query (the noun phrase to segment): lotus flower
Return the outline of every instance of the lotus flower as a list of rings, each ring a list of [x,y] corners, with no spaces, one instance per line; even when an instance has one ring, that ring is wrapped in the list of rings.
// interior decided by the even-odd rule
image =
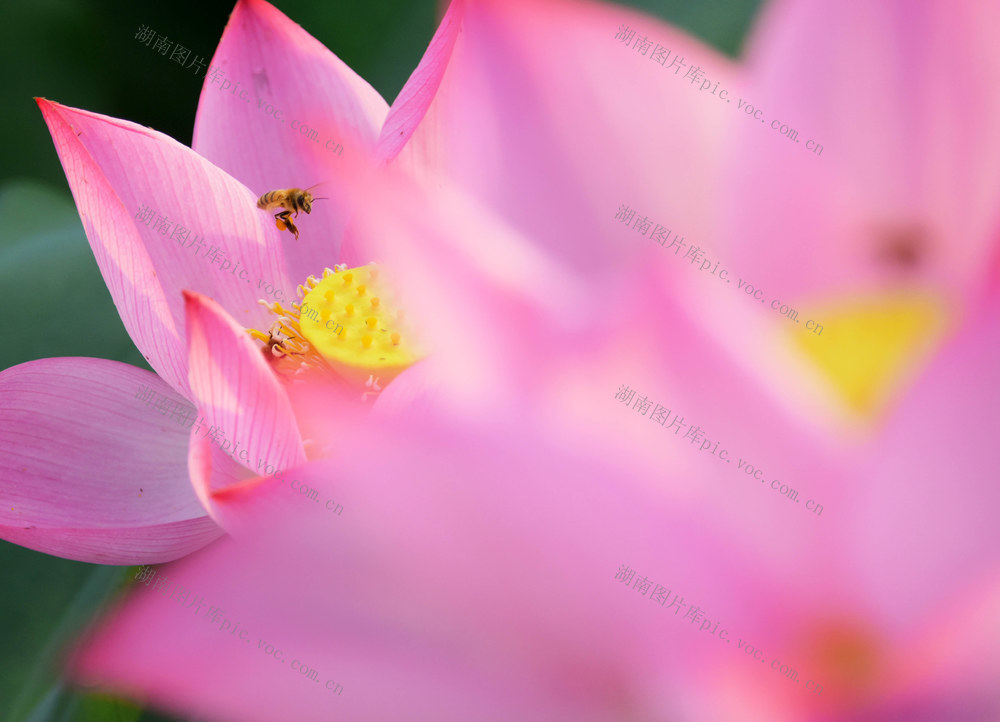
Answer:
[[[283,518],[272,511],[281,486],[258,484],[255,493],[208,494],[212,481],[204,470],[195,485],[234,540],[165,571],[261,635],[264,648],[216,642],[229,628],[197,620],[189,609],[142,589],[82,650],[74,669],[88,683],[109,684],[178,710],[240,720],[280,716],[406,718],[763,719],[995,719],[1000,706],[990,674],[997,664],[997,555],[989,475],[998,460],[988,435],[998,418],[986,390],[996,385],[998,302],[993,265],[973,284],[974,258],[993,258],[993,171],[979,173],[953,273],[936,275],[921,237],[865,215],[866,204],[846,204],[869,146],[847,130],[847,115],[817,113],[851,79],[828,50],[811,67],[824,81],[796,105],[771,90],[776,68],[800,68],[814,27],[823,27],[830,47],[858,47],[873,56],[876,69],[916,66],[917,53],[948,64],[977,53],[985,21],[970,5],[942,24],[907,22],[900,4],[870,9],[777,4],[754,42],[756,64],[732,84],[768,108],[797,107],[827,148],[817,157],[774,135],[776,186],[798,188],[802,178],[820,179],[805,205],[787,218],[721,193],[722,222],[685,215],[712,242],[735,217],[776,247],[814,246],[789,230],[816,207],[827,228],[883,229],[851,241],[854,257],[823,264],[786,263],[765,242],[727,247],[750,278],[796,303],[815,292],[815,316],[833,320],[815,341],[787,321],[731,303],[709,286],[670,271],[635,272],[632,285],[580,292],[577,280],[600,278],[605,262],[589,232],[573,276],[549,275],[552,248],[541,261],[500,233],[486,233],[489,260],[477,259],[465,212],[449,228],[439,207],[422,218],[400,197],[381,218],[362,212],[357,235],[394,250],[393,262],[409,269],[399,280],[436,352],[423,368],[439,384],[421,387],[415,368],[385,390],[373,416],[351,421],[334,436],[350,452],[300,471],[314,489],[342,497],[359,514],[336,528],[306,511]],[[527,62],[559,18],[564,38],[616,14],[601,6],[548,4],[530,18],[523,5],[470,4],[455,55],[489,79],[497,47],[518,49],[504,61],[527,74],[558,75],[559,65]],[[612,396],[623,381],[676,407],[715,437],[826,506],[821,517],[773,494],[752,475],[705,454]],[[728,643],[654,605],[643,589],[611,578],[623,563],[679,593],[729,629]],[[755,158],[772,145],[760,141],[718,174],[744,192]],[[904,40],[875,52],[857,12],[874,13]],[[521,380],[525,392],[502,401],[508,382],[486,396],[496,420],[484,421],[483,379]],[[210,684],[185,670],[185,662],[207,652],[218,671]],[[582,305],[594,317],[554,324],[562,304],[588,297]],[[891,117],[912,128],[918,117],[873,108],[867,122],[877,128]],[[267,645],[277,645],[318,674],[286,670]],[[543,224],[533,203],[512,226],[533,233]],[[873,188],[902,202],[907,175]],[[524,197],[521,187],[479,192],[494,209],[502,192]],[[978,106],[993,112],[992,86],[982,85]],[[266,516],[276,525],[259,543],[252,538]],[[945,291],[963,300],[944,313],[938,301]],[[942,93],[912,77],[932,105]],[[958,155],[941,151],[931,155],[947,169]],[[831,240],[819,250],[834,257],[848,253]],[[323,683],[331,678],[344,689],[334,700]],[[635,439],[605,433],[613,426],[626,427]],[[135,649],[136,634],[149,629],[145,650]],[[872,347],[854,364],[852,354],[869,339]],[[682,293],[698,302],[683,310],[675,302]],[[657,450],[663,458],[658,475],[648,468]],[[798,684],[781,674],[782,665],[797,669]],[[552,217],[574,227],[578,219],[555,212]],[[420,407],[423,428],[405,414]],[[527,144],[544,158],[555,151]],[[205,471],[214,452],[202,447]]]
[[[3,372],[6,438],[4,488],[15,503],[2,509],[3,538],[52,554],[101,563],[163,562],[196,550],[221,532],[199,507],[184,469],[183,427],[134,407],[125,417],[144,428],[134,441],[105,413],[88,424],[67,423],[61,415],[62,398],[93,378],[107,390],[108,402],[86,407],[121,414],[143,387],[172,409],[193,401],[205,430],[222,430],[228,442],[213,490],[322,454],[328,440],[304,434],[280,378],[257,358],[248,372],[254,380],[239,379],[220,359],[235,350],[217,348],[213,339],[195,335],[188,313],[211,307],[214,330],[255,329],[257,339],[294,355],[307,345],[292,338],[300,307],[286,308],[298,283],[305,292],[319,284],[306,279],[338,263],[355,266],[373,259],[364,236],[348,231],[358,191],[375,167],[386,166],[431,188],[469,182],[472,172],[497,188],[525,190],[537,167],[560,176],[571,164],[586,163],[570,203],[603,193],[607,183],[584,145],[589,138],[572,138],[554,124],[565,110],[514,102],[514,87],[482,85],[482,72],[499,73],[500,47],[470,47],[462,34],[497,25],[496,43],[516,37],[527,6],[457,2],[450,8],[424,59],[390,110],[374,90],[300,28],[261,0],[239,2],[211,65],[218,70],[203,88],[192,150],[137,125],[39,99],[99,265],[128,331],[159,377],[107,362],[64,359],[24,365]],[[295,242],[253,205],[261,191],[325,181],[326,201],[317,202]],[[581,267],[560,236],[529,235],[541,266],[574,269],[586,279],[604,274],[607,260],[624,274],[632,249],[599,250],[591,233],[581,247],[595,251]],[[550,112],[547,135],[523,142],[509,162],[493,159],[496,127],[509,134],[524,113]],[[599,7],[578,15],[570,5],[554,4],[544,12],[549,26],[573,17],[573,32],[588,41],[607,40],[606,23],[618,14]],[[657,121],[646,121],[643,135],[665,154],[690,148],[692,132],[699,135],[698,149],[712,146],[696,112],[672,118],[686,138],[662,139]],[[637,139],[621,113],[578,131],[613,139],[622,152],[635,152]],[[247,93],[343,146],[343,156],[292,129],[243,97]],[[229,383],[208,395],[206,381],[194,382],[191,350],[203,341],[213,347],[203,374]],[[477,200],[489,213],[508,213],[520,198],[483,194]],[[652,165],[623,186],[625,194],[647,193]],[[602,107],[608,95],[600,86],[590,84],[576,101]],[[164,470],[146,482],[139,470],[145,458],[164,459]],[[377,374],[347,364],[349,372],[376,392]],[[696,106],[682,91],[666,94],[662,107]],[[606,42],[597,53],[618,67],[625,63]],[[695,44],[662,25],[659,30],[685,48]],[[675,184],[679,203],[696,196],[679,179]],[[637,77],[639,89],[657,87],[649,73]],[[231,333],[242,355],[257,347]],[[57,428],[62,440],[55,456],[49,440]],[[478,116],[488,107],[496,112],[491,124]],[[727,69],[712,53],[702,50],[708,62]],[[549,80],[541,77],[531,80],[538,93]],[[558,153],[549,142],[555,132],[562,137]],[[574,318],[587,318],[590,308],[580,306]],[[127,461],[110,472],[107,459]],[[571,197],[548,189],[552,201]],[[64,466],[60,455],[74,455],[74,464]],[[515,376],[513,364],[499,364]]]
[[[191,379],[191,329],[185,316],[185,303],[199,307],[211,300],[234,328],[258,329],[256,336],[275,346],[269,333],[295,296],[296,282],[352,257],[341,245],[353,202],[343,184],[353,185],[384,161],[377,142],[389,108],[380,96],[329,51],[267,3],[251,0],[238,3],[213,61],[213,80],[205,82],[191,150],[146,127],[42,100],[37,101],[51,132],[101,270],[127,330],[157,375],[98,359],[51,359],[19,365],[0,374],[2,419],[4,505],[0,526],[3,538],[37,550],[79,560],[117,564],[166,562],[198,549],[222,533],[206,514],[190,483],[188,437],[200,430],[226,434],[225,474],[231,481],[285,468],[307,457],[304,442],[278,378],[259,357],[254,367],[255,397],[231,394],[246,391],[219,355],[203,359],[211,373],[221,373],[234,384],[225,398],[200,398]],[[257,196],[269,189],[308,185],[326,180],[327,200],[317,201],[297,241],[276,229],[271,215],[255,208]],[[334,152],[251,105],[247,93],[339,143]],[[184,415],[191,400],[201,415],[194,433]],[[161,413],[174,412],[170,419],[153,415],[152,398]],[[243,349],[261,346],[240,337]],[[242,96],[228,91],[243,81]]]

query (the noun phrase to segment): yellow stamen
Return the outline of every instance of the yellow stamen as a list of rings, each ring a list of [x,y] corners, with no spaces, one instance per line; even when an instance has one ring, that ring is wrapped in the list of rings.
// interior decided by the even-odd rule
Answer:
[[[915,373],[920,364],[945,331],[947,313],[944,302],[933,295],[910,292],[898,292],[851,299],[835,305],[806,310],[802,315],[822,322],[821,335],[803,325],[790,329],[794,342],[809,358],[826,378],[850,411],[863,418],[870,419],[880,413]]]

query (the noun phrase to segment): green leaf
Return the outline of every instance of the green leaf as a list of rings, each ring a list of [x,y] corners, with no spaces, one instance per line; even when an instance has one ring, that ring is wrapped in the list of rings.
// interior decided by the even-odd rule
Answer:
[[[58,356],[87,356],[114,359],[145,368],[149,368],[127,334],[100,273],[73,202],[68,194],[35,181],[11,181],[0,187],[0,216],[6,220],[0,227],[0,308],[21,310],[4,314],[4,332],[7,342],[0,346],[0,369],[35,359]]]
[[[741,52],[744,41],[752,23],[758,13],[762,0],[699,0],[695,2],[688,0],[630,0],[621,4],[631,6],[658,17],[675,26],[685,30],[707,44],[732,57],[737,57]]]
[[[40,706],[53,716],[67,704],[60,682],[62,654],[78,632],[120,587],[126,572],[126,568],[88,564],[53,557],[4,542],[0,544],[0,567],[13,583],[4,586],[0,596],[0,636],[8,648],[23,650],[23,655],[4,654],[0,659],[0,720],[30,719]],[[9,702],[9,708],[4,709],[4,702]]]

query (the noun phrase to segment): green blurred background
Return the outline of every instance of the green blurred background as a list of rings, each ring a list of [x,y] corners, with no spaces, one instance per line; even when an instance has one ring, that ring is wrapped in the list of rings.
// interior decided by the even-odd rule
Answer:
[[[0,66],[6,70],[0,94],[4,140],[0,147],[0,307],[7,310],[4,321],[7,341],[0,349],[0,369],[47,356],[102,356],[149,369],[125,332],[93,258],[46,127],[32,97],[37,96],[147,125],[190,145],[197,102],[204,76],[195,76],[133,38],[143,24],[209,60],[213,53],[236,0],[145,4],[118,0],[38,0],[28,3],[5,2],[0,27]],[[25,720],[164,720],[169,718],[117,701],[67,690],[60,684],[59,654],[74,634],[113,594],[126,577],[126,569],[59,560],[0,540],[0,720],[14,722]],[[322,42],[392,102],[419,60],[436,27],[439,4],[431,0],[382,0],[342,2],[327,0],[277,1],[273,3]],[[627,3],[673,23],[736,58],[761,0],[637,0]]]

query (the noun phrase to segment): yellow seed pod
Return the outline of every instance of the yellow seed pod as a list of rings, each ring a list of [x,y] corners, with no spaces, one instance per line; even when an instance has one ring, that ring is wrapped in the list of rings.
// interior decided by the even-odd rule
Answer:
[[[349,380],[363,383],[372,376],[378,378],[383,385],[425,355],[413,344],[414,332],[402,324],[402,315],[394,301],[392,290],[371,264],[339,272],[323,278],[303,299],[300,314],[300,327],[304,338],[336,371]],[[373,298],[364,313],[356,313],[355,304],[335,305],[333,289],[351,285],[357,281],[356,293],[363,296],[370,291]]]

